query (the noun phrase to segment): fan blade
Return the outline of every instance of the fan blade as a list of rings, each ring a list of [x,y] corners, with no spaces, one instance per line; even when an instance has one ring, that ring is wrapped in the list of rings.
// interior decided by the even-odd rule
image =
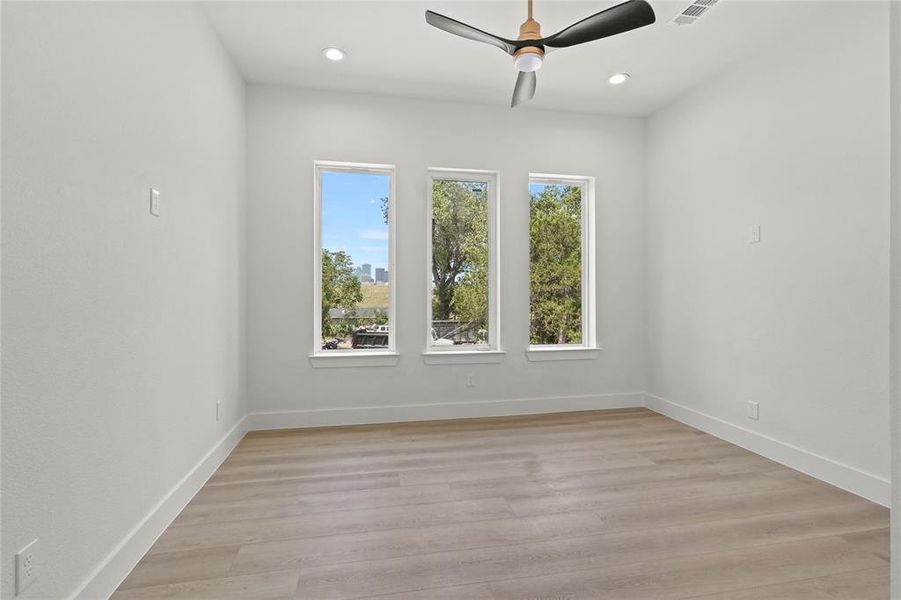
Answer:
[[[511,107],[515,107],[521,103],[532,99],[535,93],[537,81],[536,71],[526,72],[520,71],[517,77],[512,99]]]
[[[586,18],[566,28],[555,34],[541,40],[542,44],[549,47],[562,48],[584,43],[622,33],[654,23],[656,19],[653,9],[645,0],[630,0]]]
[[[512,55],[518,49],[511,41],[483,31],[466,24],[431,11],[427,10],[425,14],[427,23],[437,28],[458,36],[468,39],[493,45]]]

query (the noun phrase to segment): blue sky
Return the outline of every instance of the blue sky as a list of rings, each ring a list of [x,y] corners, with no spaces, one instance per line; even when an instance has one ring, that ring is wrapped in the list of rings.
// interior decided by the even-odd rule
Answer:
[[[388,268],[388,226],[384,221],[380,199],[389,195],[390,177],[385,175],[332,172],[323,172],[321,176],[322,196],[322,247],[332,251],[343,250],[349,254],[355,267],[366,263],[371,264],[373,278],[377,267]]]
[[[547,186],[547,184],[539,183],[533,183],[529,182],[529,191],[530,195],[540,195],[544,190]]]

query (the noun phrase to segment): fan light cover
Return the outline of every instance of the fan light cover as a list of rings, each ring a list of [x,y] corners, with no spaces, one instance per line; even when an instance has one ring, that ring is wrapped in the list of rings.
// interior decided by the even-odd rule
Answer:
[[[520,55],[516,58],[514,64],[516,69],[522,72],[531,72],[536,71],[541,68],[543,61],[542,57],[540,55],[532,53],[528,53]]]

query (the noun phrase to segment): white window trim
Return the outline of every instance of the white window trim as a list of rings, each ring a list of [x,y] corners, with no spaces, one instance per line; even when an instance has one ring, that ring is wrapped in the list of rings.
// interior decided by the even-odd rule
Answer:
[[[594,176],[582,176],[536,173],[529,173],[529,183],[554,184],[580,187],[582,192],[581,228],[582,232],[581,248],[582,260],[582,344],[546,345],[530,345],[525,354],[530,361],[575,360],[595,359],[600,355],[600,349],[597,344],[596,307],[596,253],[595,180]]]
[[[444,168],[433,167],[428,169],[426,197],[426,295],[426,319],[424,361],[428,364],[460,364],[493,363],[501,362],[505,356],[501,344],[501,329],[499,287],[500,209],[500,172],[491,170]],[[432,321],[432,190],[435,179],[484,182],[488,184],[488,227],[489,241],[488,305],[489,333],[488,344],[476,347],[466,346],[434,346],[431,339]]]
[[[396,262],[396,166],[388,164],[361,163],[315,160],[314,164],[313,253],[314,294],[313,311],[313,347],[310,356],[311,364],[315,367],[391,366],[397,365],[396,336],[397,329],[396,312],[396,279],[397,275]],[[389,347],[385,350],[325,350],[321,349],[321,270],[322,266],[321,241],[321,176],[322,172],[340,172],[389,175],[388,218],[389,237],[388,242],[389,295],[388,317],[390,326],[389,335]]]

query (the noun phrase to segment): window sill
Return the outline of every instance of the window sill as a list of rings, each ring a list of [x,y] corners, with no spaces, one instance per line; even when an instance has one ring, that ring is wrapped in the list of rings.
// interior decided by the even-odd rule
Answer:
[[[427,351],[423,353],[423,359],[426,364],[434,365],[453,364],[482,364],[499,363],[503,361],[506,353],[500,350],[449,350],[445,351]]]
[[[531,347],[526,351],[526,355],[529,361],[537,362],[546,361],[581,360],[589,360],[598,358],[601,352],[600,348],[578,347],[552,346],[546,348],[536,347]]]
[[[400,355],[395,352],[388,352],[378,351],[372,352],[356,351],[338,351],[336,352],[325,352],[312,354],[309,358],[312,367],[317,368],[375,367],[385,367],[396,366]]]

